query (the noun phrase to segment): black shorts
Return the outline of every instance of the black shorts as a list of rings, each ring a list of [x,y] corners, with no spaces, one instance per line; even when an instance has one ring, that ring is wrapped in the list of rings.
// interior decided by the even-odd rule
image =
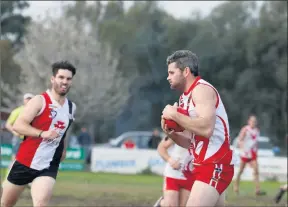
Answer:
[[[57,175],[59,166],[51,166],[47,169],[40,170],[36,170],[28,167],[22,164],[17,161],[15,161],[8,175],[7,180],[12,183],[16,185],[25,185],[31,183],[35,178],[43,176],[48,176],[53,178],[56,180]]]

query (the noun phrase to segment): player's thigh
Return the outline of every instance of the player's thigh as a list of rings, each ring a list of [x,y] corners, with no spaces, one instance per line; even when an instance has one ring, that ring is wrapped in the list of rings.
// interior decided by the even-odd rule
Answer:
[[[2,188],[1,205],[2,206],[4,207],[9,206],[14,206],[16,203],[21,194],[25,188],[26,185],[16,185],[12,183],[6,179],[3,183]]]
[[[226,196],[225,190],[220,196],[215,206],[216,207],[224,207],[225,205],[225,194]]]
[[[185,207],[189,198],[190,194],[190,190],[184,189],[185,188],[181,188],[179,191],[179,206],[184,207]]]
[[[179,204],[179,191],[180,187],[179,184],[179,180],[171,177],[164,177],[163,196],[164,194],[164,206],[178,206]]]
[[[193,185],[188,201],[186,206],[197,207],[206,206],[204,207],[211,206],[215,206],[220,197],[218,192],[215,188],[208,184],[201,181],[196,180]]]
[[[254,173],[258,173],[258,164],[257,160],[252,160],[250,163],[251,168],[253,169]]]
[[[250,162],[250,166],[253,168],[257,168],[258,167],[258,163],[256,159],[255,160],[251,160]]]
[[[164,190],[164,206],[167,207],[172,207],[179,206],[179,191],[173,190]]]
[[[239,170],[240,173],[242,173],[246,166],[248,161],[247,161],[242,158],[240,161]]]
[[[54,186],[56,181],[55,182],[55,178],[48,176],[41,176],[34,179],[31,185],[31,194],[34,206],[47,206],[51,198]]]

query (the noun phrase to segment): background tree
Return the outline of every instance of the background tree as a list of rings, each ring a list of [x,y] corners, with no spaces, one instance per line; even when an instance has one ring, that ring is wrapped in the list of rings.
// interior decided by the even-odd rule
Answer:
[[[28,91],[35,93],[39,93],[46,89],[49,84],[48,78],[51,74],[50,64],[60,60],[67,60],[73,63],[77,69],[77,73],[73,81],[73,88],[69,94],[69,98],[77,104],[77,118],[76,122],[93,127],[93,123],[95,119],[108,116],[110,117],[117,116],[121,111],[122,107],[130,96],[129,91],[130,82],[133,81],[133,75],[124,78],[117,68],[119,60],[115,53],[111,54],[111,48],[108,47],[104,49],[96,38],[90,35],[83,27],[79,27],[76,20],[65,18],[56,19],[45,19],[39,22],[31,23],[28,29],[28,34],[24,39],[25,47],[17,54],[16,59],[23,69],[22,72],[22,83],[19,89],[23,92]]]
[[[22,45],[22,41],[23,37],[24,36],[26,31],[26,27],[30,21],[30,17],[22,15],[21,12],[29,7],[29,5],[28,1],[24,1],[20,0],[21,1],[1,1],[0,3],[1,13],[0,11],[1,27],[1,40],[6,39],[6,40],[10,40],[15,48],[17,48]]]

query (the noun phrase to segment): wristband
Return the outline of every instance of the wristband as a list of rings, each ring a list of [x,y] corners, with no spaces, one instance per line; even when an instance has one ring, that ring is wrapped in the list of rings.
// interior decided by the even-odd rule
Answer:
[[[44,131],[43,130],[39,133],[38,137],[42,137],[41,136]]]

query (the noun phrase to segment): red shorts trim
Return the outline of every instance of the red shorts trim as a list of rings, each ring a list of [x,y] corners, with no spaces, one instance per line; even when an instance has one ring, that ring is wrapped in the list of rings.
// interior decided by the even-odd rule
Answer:
[[[253,151],[251,153],[252,157],[250,158],[248,158],[240,156],[241,161],[247,163],[252,161],[257,160],[257,152]]]
[[[185,177],[190,177],[189,180],[192,180],[193,185],[195,181],[200,181],[205,183],[213,187],[217,190],[220,195],[226,190],[232,181],[234,174],[234,165],[214,164],[208,164],[206,165],[194,166],[193,172],[189,173],[185,173]]]
[[[191,191],[192,186],[194,182],[193,181],[189,179],[185,180],[179,179],[168,177],[164,177],[164,188],[162,189],[166,190],[170,190],[179,191],[181,189],[185,189],[189,191]]]

